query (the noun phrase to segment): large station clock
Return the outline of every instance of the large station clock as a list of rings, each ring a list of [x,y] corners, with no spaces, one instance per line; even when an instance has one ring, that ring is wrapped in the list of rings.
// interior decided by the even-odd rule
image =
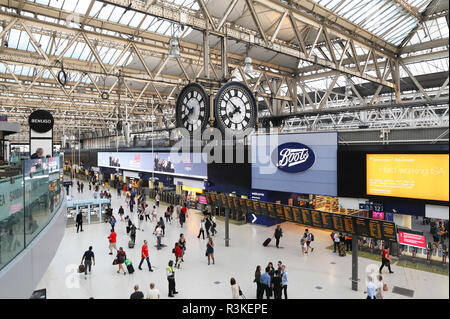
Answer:
[[[182,127],[188,130],[191,135],[198,130],[202,131],[205,127],[209,120],[210,114],[209,97],[203,87],[197,83],[190,83],[183,88],[178,97],[176,107],[176,119],[177,127]]]
[[[229,82],[222,87],[216,95],[215,104],[215,116],[219,127],[224,133],[227,132],[234,136],[241,136],[246,134],[248,130],[249,130],[255,126],[257,113],[256,105],[256,101],[251,91],[247,86],[240,82]]]

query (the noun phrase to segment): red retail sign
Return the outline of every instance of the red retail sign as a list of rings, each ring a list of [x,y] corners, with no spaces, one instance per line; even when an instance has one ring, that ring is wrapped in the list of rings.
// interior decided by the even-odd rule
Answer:
[[[421,248],[426,248],[426,241],[425,236],[421,235],[413,234],[409,233],[399,232],[399,243],[403,245],[406,245]]]

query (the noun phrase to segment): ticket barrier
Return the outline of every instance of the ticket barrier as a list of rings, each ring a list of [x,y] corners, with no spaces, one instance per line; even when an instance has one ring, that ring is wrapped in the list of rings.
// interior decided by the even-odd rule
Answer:
[[[90,223],[102,222],[103,217],[106,213],[107,208],[110,203],[110,199],[94,199],[90,200],[67,201],[67,225],[71,225],[76,223],[76,215],[81,211],[83,218],[83,223],[92,224]]]

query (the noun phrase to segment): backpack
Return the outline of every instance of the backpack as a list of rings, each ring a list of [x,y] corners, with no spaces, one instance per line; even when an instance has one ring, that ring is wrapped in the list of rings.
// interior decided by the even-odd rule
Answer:
[[[314,241],[314,235],[311,233],[309,233],[310,237],[310,240],[311,242]]]

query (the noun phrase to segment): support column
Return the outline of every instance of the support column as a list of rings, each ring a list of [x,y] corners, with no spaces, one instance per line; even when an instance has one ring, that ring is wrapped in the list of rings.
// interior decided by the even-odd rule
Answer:
[[[229,76],[228,68],[227,55],[227,51],[228,41],[226,36],[223,36],[221,40],[221,58],[222,56],[221,64],[223,75],[223,79],[227,79]]]
[[[357,291],[358,291],[358,237],[354,235],[352,237],[352,290]]]
[[[225,211],[225,246],[228,247],[229,247],[229,223],[230,209],[226,208]]]
[[[210,79],[210,56],[209,37],[209,33],[208,28],[209,30],[209,24],[207,20],[206,24],[208,29],[204,31],[203,36],[203,51],[204,57],[203,55],[204,61],[204,72],[205,78]]]

